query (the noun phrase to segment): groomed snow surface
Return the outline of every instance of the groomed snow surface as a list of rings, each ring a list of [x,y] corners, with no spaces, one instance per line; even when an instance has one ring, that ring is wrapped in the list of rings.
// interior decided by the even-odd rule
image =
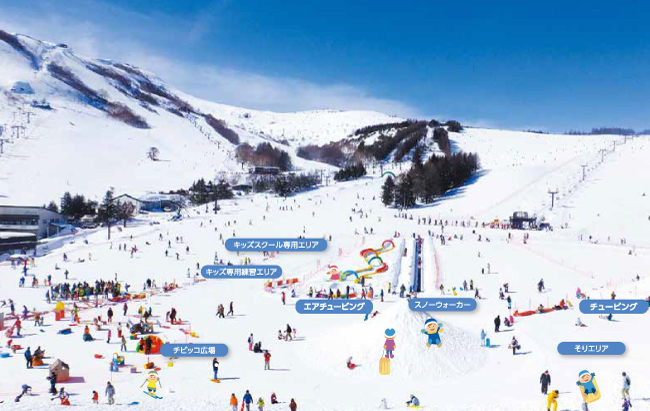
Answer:
[[[221,359],[220,384],[211,383],[211,359],[177,359],[171,368],[159,354],[150,356],[160,370],[163,400],[153,400],[142,393],[144,355],[134,353],[135,341],[129,341],[126,363],[138,367],[139,374],[131,374],[126,367],[111,375],[107,361],[119,348],[115,326],[92,331],[97,341],[82,343],[80,326],[67,336],[55,333],[70,322],[54,322],[54,314],[47,314],[43,328],[25,320],[22,338],[14,338],[14,344],[45,349],[48,364],[58,357],[69,364],[74,381],[64,384],[75,407],[93,409],[91,390],[103,393],[106,381],[114,381],[118,409],[166,410],[227,409],[231,392],[241,399],[246,389],[267,402],[266,410],[287,410],[290,398],[295,398],[300,410],[375,410],[385,397],[391,409],[403,409],[410,393],[418,396],[427,410],[543,410],[546,404],[539,387],[539,375],[548,368],[552,376],[551,388],[560,390],[559,410],[580,410],[581,397],[575,384],[579,370],[595,371],[603,398],[589,406],[593,410],[620,409],[621,371],[631,375],[634,409],[649,409],[650,383],[647,371],[648,334],[646,316],[616,316],[614,323],[580,313],[575,309],[515,319],[514,327],[494,334],[493,318],[508,315],[506,302],[498,299],[498,288],[508,281],[515,311],[553,305],[567,298],[577,307],[574,295],[578,286],[591,298],[608,298],[613,290],[619,298],[646,298],[650,293],[650,231],[648,190],[649,172],[642,164],[650,154],[647,137],[630,140],[600,161],[599,149],[612,146],[613,137],[546,136],[472,129],[452,137],[460,149],[479,152],[485,170],[476,181],[432,205],[407,211],[414,219],[397,218],[397,210],[386,208],[378,201],[382,179],[375,175],[357,181],[335,184],[285,200],[268,195],[256,195],[222,202],[222,211],[216,217],[201,207],[185,211],[182,221],[169,222],[170,215],[150,214],[107,239],[105,229],[80,233],[38,259],[29,271],[41,281],[50,273],[55,283],[64,281],[64,270],[70,271],[70,282],[118,279],[138,292],[147,278],[155,279],[158,287],[175,280],[183,287],[168,294],[159,293],[128,305],[131,321],[139,306],[152,307],[155,319],[165,325],[165,313],[174,307],[199,338],[186,337],[177,327],[155,327],[158,336],[169,342],[224,343],[230,347],[228,356]],[[448,291],[472,279],[482,296],[476,312],[447,314],[409,312],[406,300],[390,294],[384,303],[374,300],[378,315],[365,321],[363,316],[309,316],[296,314],[292,297],[282,306],[279,292],[267,293],[259,280],[212,280],[194,284],[186,278],[188,268],[194,277],[197,265],[212,264],[216,252],[221,259],[239,264],[244,256],[226,252],[219,237],[333,237],[326,253],[282,253],[268,261],[282,266],[287,278],[300,278],[299,297],[305,297],[309,287],[328,289],[326,270],[331,263],[343,269],[364,267],[359,251],[395,236],[396,249],[382,255],[390,269],[368,281],[377,293],[396,277],[395,267],[403,269],[399,278],[402,283],[412,255],[412,235],[440,235],[441,227],[418,224],[418,217],[449,220],[443,234],[451,239],[443,246],[437,237],[422,249],[426,295],[439,295],[439,283]],[[0,361],[0,397],[11,410],[29,410],[60,406],[50,401],[45,368],[26,370],[21,351]],[[43,287],[18,289],[20,270],[0,264],[0,300],[13,299],[17,309],[51,310]],[[532,232],[526,245],[521,231],[511,232],[480,227],[480,223],[505,218],[514,210],[534,211],[556,223],[554,232]],[[621,357],[562,357],[555,350],[561,341],[623,341],[628,351]],[[395,328],[397,346],[390,376],[378,375],[385,328]],[[427,348],[420,330],[431,315],[443,324],[442,347]],[[246,341],[250,333],[272,352],[271,371],[264,371],[262,355],[249,352]],[[234,302],[235,316],[219,320],[215,315],[217,305]],[[278,341],[276,332],[289,324],[298,330],[295,341]],[[107,306],[80,311],[85,323],[100,314],[105,319]],[[13,402],[24,382],[34,387],[35,395]],[[515,335],[523,348],[515,357],[506,347]],[[480,348],[480,329],[486,330],[494,348]],[[550,211],[548,188],[564,192]],[[120,243],[140,249],[131,259],[130,253],[117,250]],[[116,305],[114,322],[125,322],[120,305]],[[349,356],[360,366],[351,372],[344,364]],[[586,180],[581,182],[581,164],[590,164]],[[535,285],[543,277],[547,291],[539,294]],[[282,403],[271,407],[269,397],[274,391]],[[249,253],[252,263],[265,263],[261,255]],[[105,342],[107,328],[113,328],[111,345]],[[405,258],[398,252],[403,241],[407,249]],[[578,317],[589,327],[574,327]],[[472,228],[462,228],[459,221],[472,222]],[[170,240],[169,258],[164,256]],[[61,261],[65,252],[70,262]]]

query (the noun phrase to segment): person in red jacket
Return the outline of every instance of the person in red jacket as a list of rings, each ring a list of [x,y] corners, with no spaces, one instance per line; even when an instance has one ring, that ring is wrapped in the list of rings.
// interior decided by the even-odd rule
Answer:
[[[270,370],[270,361],[271,355],[269,351],[267,349],[264,354],[264,370]]]
[[[99,396],[97,391],[93,391],[92,400],[94,404],[98,404],[98,402]]]
[[[291,411],[296,411],[297,409],[297,405],[294,399],[292,398],[290,402],[289,407]]]

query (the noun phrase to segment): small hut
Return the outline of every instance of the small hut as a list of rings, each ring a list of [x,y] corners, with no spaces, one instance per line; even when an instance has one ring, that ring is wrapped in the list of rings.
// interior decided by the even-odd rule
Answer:
[[[58,359],[50,365],[49,368],[50,373],[54,372],[56,374],[57,378],[56,382],[58,383],[67,381],[70,377],[70,372],[68,364],[65,363],[59,359]]]

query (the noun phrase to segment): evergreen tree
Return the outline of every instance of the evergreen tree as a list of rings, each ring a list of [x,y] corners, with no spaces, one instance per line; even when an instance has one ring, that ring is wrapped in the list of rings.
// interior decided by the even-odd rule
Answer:
[[[413,180],[411,176],[407,173],[405,176],[401,177],[397,185],[395,192],[395,204],[402,209],[412,208],[416,203]]]
[[[72,216],[72,196],[69,192],[65,192],[61,200],[61,205],[60,209],[62,214],[66,216]]]
[[[114,199],[113,192],[108,189],[101,204],[98,211],[98,216],[101,221],[108,223],[113,219],[115,219],[117,214],[116,209],[116,205]]]
[[[59,212],[59,208],[55,201],[51,201],[48,205],[43,208],[45,208],[50,211],[57,213]]]
[[[385,181],[382,187],[382,203],[387,206],[392,205],[395,199],[395,182],[390,174]]]

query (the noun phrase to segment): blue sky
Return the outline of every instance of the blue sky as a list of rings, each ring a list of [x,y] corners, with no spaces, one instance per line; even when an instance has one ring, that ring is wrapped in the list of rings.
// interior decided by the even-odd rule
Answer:
[[[0,27],[46,40],[69,43],[76,51],[88,56],[113,58],[141,65],[188,93],[224,103],[269,110],[288,111],[320,108],[373,109],[406,117],[457,118],[476,125],[522,129],[531,128],[559,131],[605,126],[650,128],[650,35],[646,25],[650,18],[650,4],[639,1],[546,1],[542,3],[503,1],[406,1],[253,1],[231,0],[207,1],[81,0],[20,2],[0,0]]]

